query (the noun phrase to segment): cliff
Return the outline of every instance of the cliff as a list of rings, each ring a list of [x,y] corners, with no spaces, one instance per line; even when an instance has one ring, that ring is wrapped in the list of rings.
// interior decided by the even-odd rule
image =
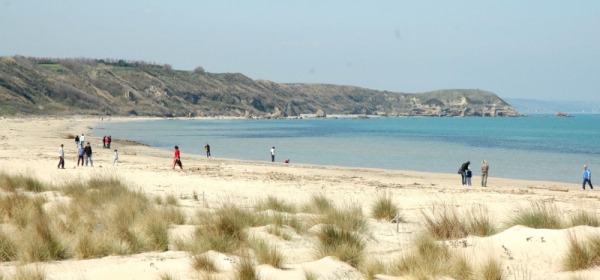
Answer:
[[[297,116],[301,114],[314,114],[320,109],[329,114],[357,114],[399,116],[518,116],[518,112],[492,92],[475,89],[444,90],[414,94],[372,90],[358,87],[320,84],[280,84],[263,80],[253,80],[239,73],[209,73],[200,68],[193,71],[178,71],[167,65],[158,65],[141,62],[111,61],[91,59],[46,59],[19,57],[0,57],[0,115],[69,115],[73,114],[110,115],[183,116],[219,116],[276,117]]]

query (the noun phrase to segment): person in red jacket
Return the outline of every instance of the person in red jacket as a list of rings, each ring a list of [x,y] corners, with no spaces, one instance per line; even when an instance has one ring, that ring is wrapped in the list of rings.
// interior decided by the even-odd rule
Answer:
[[[177,165],[181,168],[179,169],[183,169],[182,167],[182,163],[180,157],[180,151],[178,146],[175,146],[174,159],[173,163],[173,167],[171,168],[175,169],[176,164]]]

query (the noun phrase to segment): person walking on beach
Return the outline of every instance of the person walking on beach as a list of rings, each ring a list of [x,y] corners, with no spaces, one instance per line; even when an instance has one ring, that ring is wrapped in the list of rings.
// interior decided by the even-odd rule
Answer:
[[[116,166],[118,165],[119,155],[117,149],[115,149],[114,152],[114,156],[113,165]]]
[[[182,167],[182,163],[180,157],[180,151],[178,146],[173,147],[175,148],[173,164],[173,167],[171,168],[175,169],[175,166],[177,165],[181,168],[179,169],[183,169]]]
[[[463,163],[458,171],[459,174],[461,175],[462,183],[463,186],[466,185],[466,171],[469,167],[470,163],[470,161],[466,161],[468,162]]]
[[[83,133],[79,138],[79,143],[80,145],[84,145],[85,143],[85,137]]]
[[[466,183],[467,186],[471,186],[472,171],[469,168],[465,171]]]
[[[80,144],[79,139],[79,135],[76,135],[74,140],[76,145],[76,148],[78,148]]]
[[[107,137],[105,136],[103,136],[102,140],[103,144],[103,148],[104,150],[107,146],[106,145],[107,141]]]
[[[64,158],[64,148],[63,144],[61,144],[59,149],[58,150],[59,162],[57,168],[62,169],[64,169],[64,163],[65,165]]]
[[[275,160],[275,148],[274,145],[270,151],[271,155],[271,159],[273,163]]]
[[[93,167],[92,152],[92,148],[89,141],[84,149],[85,163],[86,166],[88,166],[88,162],[89,162],[91,167]]]
[[[111,145],[112,139],[112,138],[109,134],[109,136],[107,136],[107,147],[109,150]]]
[[[210,158],[211,156],[210,147],[211,146],[207,143],[204,147],[206,154],[207,158]]]
[[[482,161],[481,170],[481,187],[487,187],[487,180],[488,176],[489,166],[486,160],[484,160]]]
[[[79,162],[81,162],[81,166],[85,165],[84,164],[84,159],[85,149],[83,145],[84,144],[80,144],[78,150],[78,157],[77,166],[79,166]]]
[[[590,187],[591,190],[593,190],[593,186],[591,180],[591,170],[588,169],[587,165],[584,165],[583,168],[583,179],[582,190],[585,190],[586,183],[588,183]]]

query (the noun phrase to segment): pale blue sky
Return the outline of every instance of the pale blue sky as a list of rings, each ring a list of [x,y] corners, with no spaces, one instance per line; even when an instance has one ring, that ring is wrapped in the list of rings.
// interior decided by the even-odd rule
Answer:
[[[321,83],[351,85],[375,89],[412,93],[453,88],[478,88],[493,91],[501,97],[553,100],[587,100],[600,101],[600,1],[376,1],[305,0],[301,1],[184,1],[0,0],[0,56],[19,55],[42,57],[79,57],[141,60],[163,64],[170,64],[176,69],[191,70],[200,65],[210,72],[240,72],[252,78],[283,82]]]

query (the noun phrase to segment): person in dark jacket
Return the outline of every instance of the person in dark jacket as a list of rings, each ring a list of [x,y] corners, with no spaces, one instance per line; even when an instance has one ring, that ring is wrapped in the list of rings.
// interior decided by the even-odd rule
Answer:
[[[92,168],[93,167],[92,152],[92,148],[89,141],[84,149],[85,163],[86,166],[88,166],[88,160],[90,164]]]
[[[466,170],[469,169],[470,161],[466,161],[468,162],[463,163],[458,171],[459,174],[461,174],[462,182],[463,187],[465,184],[466,186]]]

